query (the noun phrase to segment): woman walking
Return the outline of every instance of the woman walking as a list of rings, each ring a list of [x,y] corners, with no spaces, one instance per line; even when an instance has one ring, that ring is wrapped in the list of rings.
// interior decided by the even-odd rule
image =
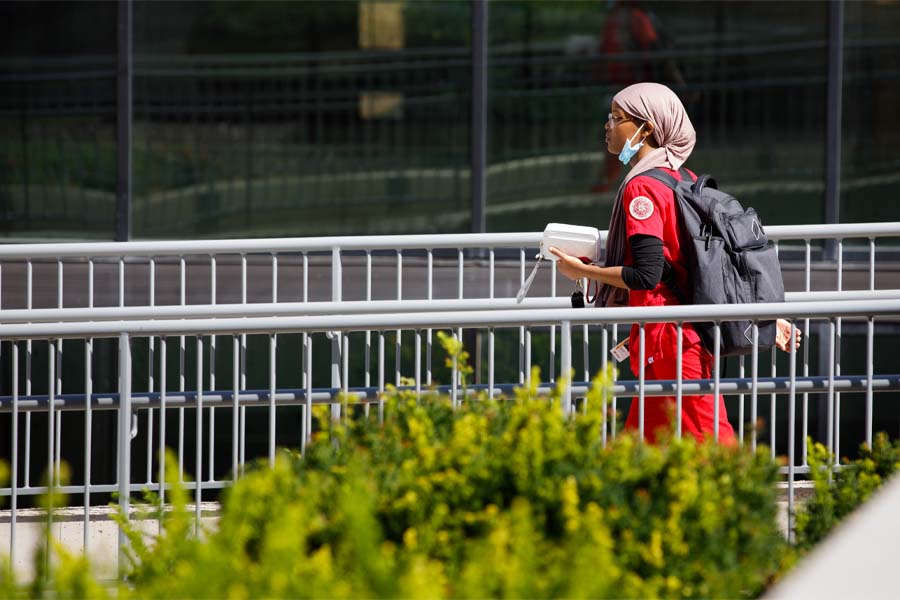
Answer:
[[[607,241],[605,266],[587,265],[555,248],[549,250],[559,258],[558,268],[563,275],[574,280],[585,278],[600,281],[597,306],[659,306],[680,304],[675,289],[691,289],[681,235],[681,217],[672,190],[660,181],[640,174],[658,168],[680,181],[685,176],[697,179],[692,172],[682,168],[696,144],[695,130],[679,98],[666,86],[654,83],[638,83],[622,90],[613,99],[605,128],[607,149],[630,169],[619,188],[613,208]],[[683,396],[681,415],[675,415],[675,397],[647,397],[644,408],[644,438],[654,443],[660,434],[672,430],[673,417],[681,417],[683,431],[700,440],[716,434],[715,403],[719,403],[718,438],[721,443],[734,443],[735,438],[721,395]],[[644,373],[647,380],[675,379],[677,375],[677,326],[673,323],[649,323],[645,325]],[[699,335],[688,322],[682,326],[682,371],[684,380],[712,378],[713,355],[704,347]],[[630,367],[635,374],[640,373],[638,325],[633,325],[630,335]],[[778,342],[779,348],[786,349],[791,327],[786,321],[778,320]],[[625,425],[626,429],[637,430],[639,410],[636,398],[632,403]]]

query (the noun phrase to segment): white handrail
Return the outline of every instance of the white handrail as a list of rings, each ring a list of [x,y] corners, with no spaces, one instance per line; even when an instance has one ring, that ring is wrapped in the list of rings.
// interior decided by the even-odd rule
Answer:
[[[877,299],[839,302],[826,301],[732,305],[701,305],[572,309],[541,309],[365,314],[310,315],[285,317],[203,318],[184,320],[126,320],[99,322],[26,323],[0,324],[0,340],[31,339],[59,339],[114,336],[124,333],[137,336],[203,335],[237,333],[253,334],[337,331],[408,330],[485,327],[547,326],[566,322],[576,325],[670,322],[697,322],[728,321],[741,319],[768,320],[779,318],[832,318],[900,315],[900,299]]]
[[[110,242],[27,244],[0,246],[0,259],[23,259],[76,257],[177,256],[223,254],[300,252],[324,252],[337,248],[343,251],[432,249],[453,248],[509,248],[538,247],[542,232],[519,232],[512,233],[358,236],[345,236],[298,238]],[[825,224],[770,226],[765,229],[769,238],[778,241],[789,240],[900,237],[900,222],[880,223]],[[601,231],[601,239],[605,239],[607,231]]]
[[[570,299],[566,297],[538,297],[524,299],[520,304],[513,298],[352,301],[206,304],[151,306],[57,308],[43,309],[16,309],[0,311],[0,324],[33,323],[54,323],[80,321],[121,321],[214,318],[281,317],[312,315],[335,315],[428,312],[465,312],[476,311],[570,309]],[[900,289],[881,290],[798,292],[787,292],[784,300],[789,303],[806,302],[841,302],[852,300],[900,299]]]

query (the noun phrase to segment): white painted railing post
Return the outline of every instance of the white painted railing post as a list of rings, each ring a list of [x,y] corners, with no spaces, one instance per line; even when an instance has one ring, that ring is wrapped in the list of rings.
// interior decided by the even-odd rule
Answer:
[[[571,353],[571,321],[561,321],[561,341],[560,376],[562,380],[563,388],[561,402],[565,416],[572,413],[571,400],[572,360]]]
[[[117,477],[118,485],[119,505],[126,519],[129,518],[130,470],[131,422],[131,341],[128,333],[120,333],[119,338],[119,369],[118,378],[119,396],[117,450],[118,462],[118,472]],[[126,535],[120,526],[118,541],[119,546],[118,559],[118,567],[120,576],[124,576],[125,565],[125,553],[128,543]]]
[[[337,389],[341,387],[341,352],[342,334],[339,332],[331,332],[331,387]],[[342,276],[341,249],[335,246],[332,250],[331,272],[332,276],[332,293],[331,298],[333,302],[340,302],[342,299]],[[339,420],[341,416],[341,406],[339,402],[331,404],[332,419]]]

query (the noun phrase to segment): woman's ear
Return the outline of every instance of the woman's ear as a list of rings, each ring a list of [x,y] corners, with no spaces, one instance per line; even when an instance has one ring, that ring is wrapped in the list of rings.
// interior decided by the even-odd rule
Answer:
[[[655,129],[654,124],[650,121],[646,121],[643,129],[642,136],[645,141],[651,141],[653,138],[653,133]]]

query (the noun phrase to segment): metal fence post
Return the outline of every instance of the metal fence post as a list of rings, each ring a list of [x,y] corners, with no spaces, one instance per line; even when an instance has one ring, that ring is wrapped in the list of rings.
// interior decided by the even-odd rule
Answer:
[[[131,424],[131,350],[129,333],[120,333],[119,338],[119,405],[117,446],[118,468],[118,484],[119,506],[127,520],[129,517],[130,467]],[[125,565],[125,553],[128,543],[125,533],[120,526],[118,542],[119,546],[118,559],[118,568],[120,576],[124,575]]]
[[[332,388],[341,388],[341,349],[342,336],[341,332],[331,332],[331,384]],[[340,248],[334,247],[332,251],[331,271],[332,277],[332,294],[331,298],[333,302],[340,302],[342,299],[342,274],[341,253]],[[341,415],[341,407],[340,403],[333,403],[331,407],[332,418],[336,420],[340,419]]]
[[[571,321],[563,321],[561,324],[561,341],[560,376],[563,387],[561,402],[564,413],[567,415],[571,413],[571,390],[572,368],[571,343]]]

